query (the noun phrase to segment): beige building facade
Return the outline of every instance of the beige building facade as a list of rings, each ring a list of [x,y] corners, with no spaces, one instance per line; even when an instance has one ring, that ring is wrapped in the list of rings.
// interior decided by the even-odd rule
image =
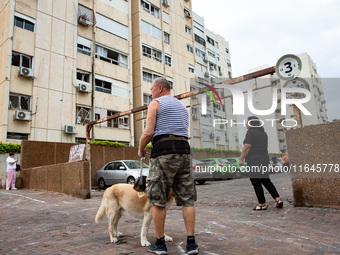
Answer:
[[[95,119],[103,118],[131,108],[133,95],[132,80],[132,50],[131,1],[119,0],[103,0],[99,1],[75,0],[47,1],[27,0],[9,0],[1,2],[0,10],[1,28],[1,57],[0,76],[1,105],[0,140],[4,142],[19,142],[23,140],[51,141],[62,142],[77,142],[85,139],[85,123]],[[95,126],[91,136],[97,140],[105,140],[116,141],[128,144],[134,144],[133,127],[133,116],[129,116]]]
[[[0,5],[0,95],[0,141],[5,142],[19,143],[24,140],[63,142],[85,142],[85,124],[93,120],[103,118],[129,109],[147,104],[151,101],[150,90],[152,80],[158,77],[164,77],[171,83],[173,96],[190,91],[196,78],[202,79],[210,84],[215,83],[215,79],[232,77],[228,42],[218,35],[202,27],[205,44],[204,50],[197,42],[198,26],[194,21],[198,16],[192,12],[192,1],[182,0],[140,0],[136,1],[118,0],[1,0]],[[96,140],[114,141],[130,145],[137,145],[145,125],[146,111],[95,125],[92,130],[91,137]],[[199,147],[226,149],[237,149],[236,143],[237,130],[226,130],[222,127],[214,131],[208,118],[204,128],[196,121],[190,108],[190,99],[181,100],[191,113],[190,129],[192,146]],[[231,118],[231,100],[224,99],[224,109],[211,107],[210,111],[220,118]],[[207,54],[206,59],[199,54],[199,48]],[[215,132],[214,140],[209,134]],[[199,134],[202,139],[196,139]],[[230,137],[232,142],[227,142]]]

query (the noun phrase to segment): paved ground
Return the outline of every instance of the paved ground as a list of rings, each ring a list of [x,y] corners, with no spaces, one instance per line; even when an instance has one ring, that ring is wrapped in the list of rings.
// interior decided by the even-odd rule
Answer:
[[[243,179],[212,182],[197,187],[199,198],[197,205],[197,213],[196,238],[200,246],[200,254],[246,254],[340,254],[340,210],[315,208],[296,208],[292,206],[292,196],[290,176],[286,174],[276,174],[271,177],[283,199],[285,204],[283,209],[276,209],[274,202],[266,192],[270,206],[269,210],[258,212],[252,211],[255,201],[255,195],[249,180]],[[149,254],[146,247],[141,247],[139,234],[142,221],[126,217],[121,219],[119,230],[125,234],[118,244],[110,244],[106,218],[99,224],[95,224],[94,217],[100,205],[103,192],[93,192],[93,199],[83,200],[59,194],[27,190],[7,191],[1,190],[0,195],[0,254],[113,254],[117,255],[142,254]],[[173,237],[174,241],[168,244],[169,255],[175,255],[184,254],[185,241],[184,227],[180,208],[173,206],[169,211],[166,224],[166,233]],[[150,225],[149,241],[154,241],[154,228]]]

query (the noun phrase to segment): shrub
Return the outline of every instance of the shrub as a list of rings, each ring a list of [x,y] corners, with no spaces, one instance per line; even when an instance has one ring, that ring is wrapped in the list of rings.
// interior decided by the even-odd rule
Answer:
[[[11,152],[20,153],[21,149],[21,145],[19,144],[2,143],[0,143],[0,154],[5,154]]]
[[[104,146],[117,147],[126,147],[126,145],[124,144],[119,143],[115,142],[105,141],[94,141],[89,143],[92,145],[100,145]]]

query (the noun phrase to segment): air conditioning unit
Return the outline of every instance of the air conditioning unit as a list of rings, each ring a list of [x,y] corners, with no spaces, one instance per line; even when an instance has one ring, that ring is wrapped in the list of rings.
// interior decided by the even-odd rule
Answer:
[[[170,4],[169,0],[163,0],[162,2],[164,6],[169,7],[170,5]]]
[[[14,119],[17,120],[25,121],[29,121],[31,120],[30,115],[31,115],[30,112],[25,111],[21,111],[17,110],[19,111],[15,111]]]
[[[77,87],[79,92],[89,93],[91,90],[91,84],[84,82],[80,82],[78,83],[78,87]]]
[[[204,62],[208,62],[208,58],[205,56],[204,55],[203,60]]]
[[[214,136],[214,133],[210,133],[210,138],[214,138],[215,134]]]
[[[84,15],[80,15],[78,19],[78,22],[83,25],[90,26],[88,25],[92,26],[92,21],[89,19],[88,18],[86,14],[82,14]]]
[[[216,136],[216,140],[220,140],[220,136]]]
[[[185,12],[185,16],[188,18],[191,18],[191,14],[189,12]]]
[[[196,114],[193,114],[192,116],[194,120],[198,120],[199,118],[200,117]]]
[[[69,134],[77,134],[76,130],[76,126],[69,125],[65,125],[64,128],[64,133]]]
[[[205,72],[204,75],[206,77],[210,77],[210,73],[209,72]]]
[[[19,72],[19,76],[23,76],[28,78],[32,78],[34,77],[33,74],[33,70],[29,68],[25,67],[20,67]]]

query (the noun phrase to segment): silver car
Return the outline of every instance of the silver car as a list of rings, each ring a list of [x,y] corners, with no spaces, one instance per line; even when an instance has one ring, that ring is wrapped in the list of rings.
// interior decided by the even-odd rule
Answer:
[[[96,172],[96,176],[95,180],[99,187],[99,189],[104,189],[108,186],[119,183],[125,183],[134,184],[135,178],[139,177],[140,171],[140,161],[134,160],[122,160],[118,161],[113,161],[108,163]],[[143,175],[148,176],[149,172],[149,166],[143,162]]]
[[[202,185],[207,181],[210,180],[208,181],[214,180],[213,174],[208,170],[210,165],[210,164],[207,163],[199,160],[193,159],[192,160],[192,167],[195,183]]]

